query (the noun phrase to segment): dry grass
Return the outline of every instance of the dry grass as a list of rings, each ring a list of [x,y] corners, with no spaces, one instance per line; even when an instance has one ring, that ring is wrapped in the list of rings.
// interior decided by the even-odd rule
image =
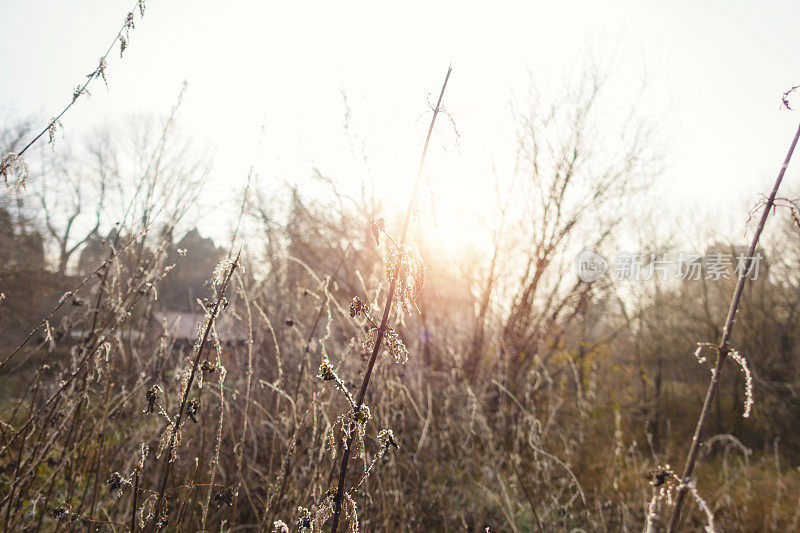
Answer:
[[[669,500],[684,489],[697,494],[685,508],[685,530],[703,530],[711,518],[722,531],[792,530],[799,522],[797,449],[783,450],[768,417],[793,409],[790,382],[771,379],[797,367],[796,302],[779,309],[784,286],[759,285],[765,301],[743,300],[741,343],[787,355],[786,367],[768,367],[766,358],[751,357],[755,394],[766,396],[753,407],[753,420],[767,420],[740,441],[730,434],[741,418],[717,397],[708,402],[710,439],[695,459],[704,463],[695,482],[670,474],[666,465],[683,454],[707,373],[692,360],[688,333],[694,325],[656,317],[654,334],[648,309],[681,317],[714,304],[681,294],[654,294],[633,314],[615,311],[610,285],[562,284],[567,254],[561,244],[580,237],[589,213],[606,209],[617,200],[609,191],[629,192],[639,155],[631,146],[625,162],[603,174],[601,184],[577,173],[583,162],[574,148],[597,95],[597,84],[589,84],[587,96],[566,119],[574,127],[561,149],[571,162],[554,149],[551,173],[538,165],[542,124],[530,116],[525,122],[526,185],[551,216],[517,241],[509,244],[504,220],[496,233],[490,269],[466,282],[441,265],[419,231],[409,231],[414,196],[403,223],[385,222],[376,204],[313,204],[291,190],[289,215],[278,224],[267,199],[245,192],[240,218],[257,225],[265,253],[228,254],[208,276],[207,292],[197,299],[205,317],[193,343],[175,336],[173,325],[153,319],[161,306],[158,296],[179,266],[208,259],[177,253],[172,235],[189,205],[178,185],[160,198],[162,177],[147,169],[97,269],[71,286],[16,344],[1,347],[0,358],[0,530],[324,531],[341,523],[350,531],[627,531],[664,526]],[[784,336],[767,347],[758,334],[785,319]],[[587,242],[600,246],[620,221],[616,215],[602,231],[585,233]],[[745,404],[743,383],[720,377],[720,388],[743,391],[735,409]],[[150,162],[164,151],[166,128]],[[464,298],[448,298],[444,286]]]

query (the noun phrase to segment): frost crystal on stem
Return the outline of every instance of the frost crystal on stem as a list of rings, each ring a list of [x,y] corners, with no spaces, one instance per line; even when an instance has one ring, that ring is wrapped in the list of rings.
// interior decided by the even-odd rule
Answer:
[[[750,415],[752,406],[754,404],[753,385],[752,375],[745,357],[741,355],[735,350],[730,350],[728,354],[740,367],[745,377],[745,392],[746,396],[745,399],[743,417],[747,419]]]

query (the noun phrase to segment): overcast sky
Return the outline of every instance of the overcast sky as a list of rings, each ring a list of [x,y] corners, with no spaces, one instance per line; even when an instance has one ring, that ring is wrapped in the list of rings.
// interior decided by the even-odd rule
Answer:
[[[513,158],[513,127],[509,102],[524,96],[532,82],[557,86],[566,73],[579,71],[590,58],[610,67],[614,92],[622,103],[631,101],[645,79],[651,87],[639,112],[655,125],[667,160],[654,197],[683,207],[709,203],[711,209],[739,208],[767,188],[779,166],[800,115],[778,108],[782,91],[800,82],[800,49],[797,36],[799,2],[475,2],[285,2],[185,0],[148,0],[145,18],[138,22],[124,57],[113,54],[108,68],[109,90],[96,84],[92,97],[77,104],[62,121],[67,132],[89,130],[105,120],[118,120],[142,110],[165,114],[175,100],[184,79],[190,82],[181,115],[182,127],[215,146],[215,174],[204,202],[221,204],[204,223],[209,234],[227,225],[234,190],[245,185],[248,167],[255,165],[263,181],[303,179],[314,165],[344,183],[355,183],[361,171],[344,136],[343,90],[352,109],[353,132],[365,141],[371,168],[382,191],[407,191],[402,185],[413,178],[428,119],[428,100],[434,100],[449,62],[455,69],[444,101],[461,134],[458,144],[449,122],[441,121],[428,174],[437,197],[458,189],[456,200],[466,206],[479,204],[493,164],[506,169]],[[36,115],[45,120],[58,112],[72,95],[72,88],[91,72],[133,3],[129,0],[0,0],[0,106],[19,116]],[[798,167],[789,171],[787,185],[797,190]]]

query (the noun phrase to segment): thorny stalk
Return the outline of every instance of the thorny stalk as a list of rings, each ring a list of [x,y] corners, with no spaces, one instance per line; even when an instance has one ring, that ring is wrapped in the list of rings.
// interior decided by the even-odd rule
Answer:
[[[172,431],[168,442],[160,484],[155,506],[152,531],[158,527],[162,509],[162,504],[166,489],[170,468],[173,458],[176,439],[183,417],[188,399],[203,351],[216,318],[219,314],[227,287],[234,271],[238,264],[241,253],[240,251],[232,264],[222,284],[212,309],[201,339],[198,345],[193,363],[177,415],[173,424]]]
[[[794,151],[800,137],[800,125],[797,130],[789,148],[769,196],[764,206],[762,214],[752,240],[743,269],[739,273],[737,284],[734,291],[720,341],[716,348],[717,356],[703,405],[700,413],[687,457],[682,477],[682,483],[678,490],[669,525],[668,532],[672,533],[677,529],[684,500],[696,464],[703,430],[709,414],[718,387],[720,374],[724,361],[732,350],[729,344],[745,283],[751,268],[756,249],[767,219],[776,199],[777,194]]]
[[[377,332],[374,344],[362,383],[355,401],[354,414],[359,413],[365,397],[372,371],[376,361],[384,334],[387,328],[388,319],[395,291],[398,276],[394,276],[391,281],[381,322]],[[407,209],[398,250],[402,250],[405,243],[411,215],[423,168],[428,147],[437,116],[439,112],[445,90],[453,67],[449,67],[431,120],[422,152],[416,177]],[[334,511],[331,532],[336,533],[338,528],[345,491],[346,477],[350,455],[356,432],[354,429],[348,437],[348,444],[343,451],[336,495],[334,499]]]

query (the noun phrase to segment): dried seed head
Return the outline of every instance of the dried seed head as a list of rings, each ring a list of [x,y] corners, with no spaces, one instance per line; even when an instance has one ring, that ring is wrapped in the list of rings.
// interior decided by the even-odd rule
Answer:
[[[123,494],[121,488],[125,480],[124,480],[119,473],[115,471],[107,478],[106,483],[108,484],[111,491],[117,491],[119,495]]]
[[[377,244],[380,244],[380,234],[385,231],[385,220],[381,217],[376,218],[370,221],[371,230],[374,238],[375,238]]]
[[[228,273],[233,266],[233,261],[229,259],[223,259],[215,268],[212,275],[212,281],[215,286],[218,286],[222,284],[227,276]]]
[[[337,377],[329,360],[325,359],[319,366],[319,373],[317,377],[323,380],[328,381],[336,380]]]
[[[99,75],[103,80],[107,88],[108,86],[106,75],[106,71],[107,65],[105,57],[101,57],[99,60],[98,65],[96,69],[93,73],[88,76],[91,77],[95,77]]]
[[[61,129],[63,132],[63,126],[61,122],[56,118],[52,118],[48,126],[48,131],[49,143],[53,143],[58,129]]]
[[[156,528],[159,529],[166,527],[168,523],[170,511],[169,504],[165,501],[161,507],[160,518],[156,524]]]
[[[354,297],[350,305],[350,316],[354,318],[359,316],[362,314],[367,315],[367,307],[358,297]]]
[[[403,364],[409,360],[409,352],[395,330],[393,326],[388,325],[385,334],[385,345],[387,353],[394,358],[396,363]]]
[[[194,423],[197,423],[197,419],[196,416],[199,406],[196,400],[193,399],[188,402],[187,407],[187,414]]]
[[[311,512],[306,508],[302,507],[298,507],[298,512],[300,515],[298,518],[297,523],[298,531],[301,533],[309,532],[310,533],[314,530],[314,520],[312,519]]]
[[[395,329],[392,325],[387,325],[386,329],[384,333],[382,346],[385,354],[394,358],[396,363],[403,364],[408,361],[410,353],[400,338]],[[373,350],[376,343],[378,328],[371,328],[366,332],[363,344],[364,350],[368,352]]]
[[[365,423],[370,420],[371,416],[370,410],[367,405],[361,405],[361,406],[355,416],[355,420],[361,423]]]
[[[650,472],[645,476],[653,487],[657,489],[658,498],[668,497],[671,500],[673,490],[681,485],[680,479],[677,475],[671,468],[669,464],[663,465],[664,466],[659,465],[657,469]]]
[[[232,488],[228,487],[215,495],[214,500],[218,507],[221,507],[223,504],[228,506],[232,505],[235,494]]]
[[[155,405],[158,398],[158,394],[159,388],[158,386],[152,386],[146,393],[146,399],[148,404],[146,409],[144,412],[148,414],[153,413],[155,409]]]
[[[88,97],[92,95],[91,94],[86,86],[77,85],[74,89],[73,92],[73,102],[77,100],[80,96],[84,94]]]
[[[349,533],[358,533],[359,527],[358,517],[356,504],[349,492],[344,494],[345,502],[345,518],[348,524],[348,529]]]
[[[26,162],[17,154],[13,152],[9,152],[0,162],[0,176],[3,180],[5,185],[8,187],[9,177],[16,176],[18,184],[24,186],[29,174],[29,168]]]
[[[331,517],[333,515],[334,501],[336,491],[335,488],[332,495],[329,490],[326,497],[318,507],[312,522],[313,525],[318,528],[325,524]]]
[[[63,506],[59,506],[52,510],[50,514],[51,517],[57,520],[60,520],[65,517],[69,514],[69,510]]]
[[[387,272],[390,283],[395,283],[395,298],[409,314],[414,310],[419,311],[417,303],[421,297],[425,276],[425,267],[420,256],[415,250],[407,249],[400,249],[390,243],[391,250],[387,255]]]
[[[374,347],[377,336],[378,328],[371,328],[366,332],[365,337],[362,344],[365,351],[370,352]]]
[[[384,450],[388,450],[389,446],[393,446],[397,449],[400,449],[394,438],[393,430],[389,429],[383,429],[377,434],[377,438]]]
[[[273,533],[289,533],[289,529],[287,524],[281,520],[276,520],[273,524]]]

